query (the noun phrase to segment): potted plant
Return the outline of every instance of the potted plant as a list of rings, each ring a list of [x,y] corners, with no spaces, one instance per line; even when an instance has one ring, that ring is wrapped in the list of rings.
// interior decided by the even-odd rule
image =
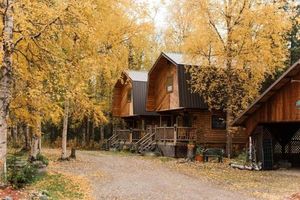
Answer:
[[[196,150],[195,159],[196,161],[203,162],[203,156],[204,148],[203,147],[199,145],[200,146],[197,146]]]

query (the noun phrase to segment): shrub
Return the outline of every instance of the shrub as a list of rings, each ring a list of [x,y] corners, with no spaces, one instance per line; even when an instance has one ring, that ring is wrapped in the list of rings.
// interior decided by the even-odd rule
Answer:
[[[35,181],[37,177],[37,168],[32,165],[28,163],[23,164],[25,165],[20,165],[20,161],[17,157],[13,157],[8,160],[8,174],[7,179],[10,184],[15,188],[21,188],[25,186],[27,184],[29,184]]]
[[[200,145],[197,145],[196,150],[196,155],[203,155],[205,149]]]
[[[49,162],[48,158],[43,155],[39,153],[38,152],[36,159],[37,161],[41,161],[44,165],[48,166]]]

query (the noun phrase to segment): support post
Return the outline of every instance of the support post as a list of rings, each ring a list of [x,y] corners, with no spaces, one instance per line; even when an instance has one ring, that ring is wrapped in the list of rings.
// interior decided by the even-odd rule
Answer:
[[[131,145],[132,141],[133,131],[131,129],[129,136],[129,142]]]
[[[154,136],[156,142],[157,140],[157,125],[155,125],[154,128],[155,135]]]
[[[252,139],[250,135],[249,140],[249,160],[251,163],[253,159],[252,154],[253,154],[252,149]]]
[[[174,145],[176,145],[177,141],[177,124],[174,124]]]
[[[163,134],[164,132],[163,136],[165,137],[163,137],[164,141],[164,144],[166,144],[166,124],[164,124]]]

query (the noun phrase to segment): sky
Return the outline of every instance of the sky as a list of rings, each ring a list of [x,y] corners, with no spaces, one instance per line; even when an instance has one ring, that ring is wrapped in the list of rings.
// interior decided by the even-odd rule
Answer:
[[[154,11],[153,10],[153,15],[155,15],[155,25],[158,31],[164,30],[164,29],[166,26],[167,8],[168,2],[169,4],[171,0],[142,0],[140,1],[148,3],[152,8],[157,7],[158,9],[156,14],[156,16]]]

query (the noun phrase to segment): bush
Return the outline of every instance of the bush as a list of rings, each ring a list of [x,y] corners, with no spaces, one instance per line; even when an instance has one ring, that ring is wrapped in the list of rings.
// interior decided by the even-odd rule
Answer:
[[[37,161],[41,161],[44,165],[48,166],[49,162],[48,158],[39,153],[38,152],[36,159]]]
[[[8,174],[7,179],[10,184],[15,188],[21,188],[25,186],[27,184],[29,184],[35,181],[37,177],[37,168],[30,164],[25,162],[25,164],[23,165],[21,160],[14,156],[9,159],[8,160]]]
[[[196,155],[203,155],[205,149],[200,145],[197,145],[196,150]]]

